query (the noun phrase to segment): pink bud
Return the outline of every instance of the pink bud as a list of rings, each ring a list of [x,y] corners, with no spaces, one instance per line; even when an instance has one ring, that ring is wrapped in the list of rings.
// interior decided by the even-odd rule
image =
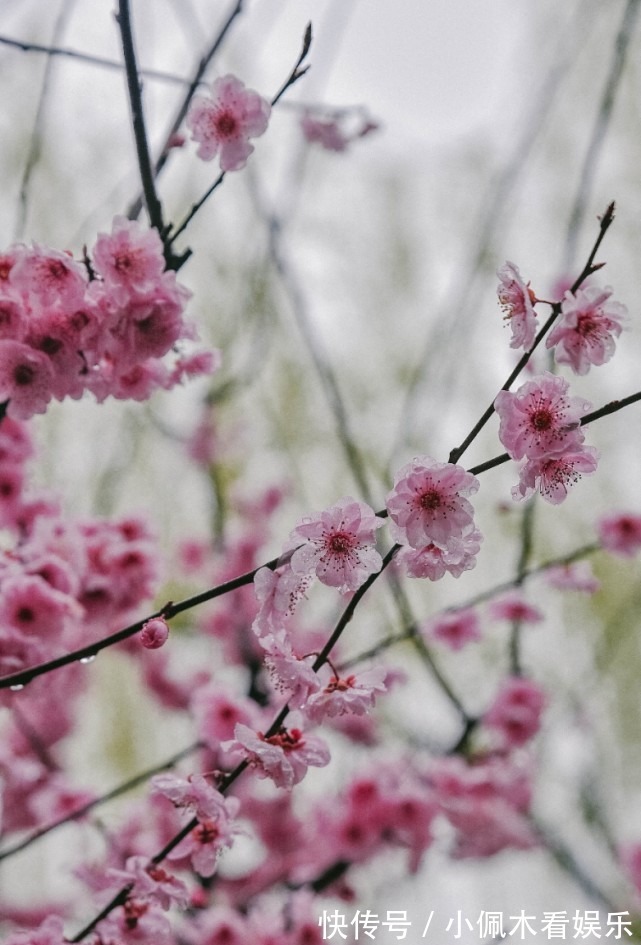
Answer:
[[[169,627],[166,621],[163,617],[159,617],[151,619],[145,623],[140,633],[140,641],[143,646],[148,649],[156,649],[162,647],[168,639],[169,631]]]

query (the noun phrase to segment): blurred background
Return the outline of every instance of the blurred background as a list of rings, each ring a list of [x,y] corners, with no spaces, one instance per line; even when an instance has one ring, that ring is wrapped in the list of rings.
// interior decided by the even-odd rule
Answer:
[[[381,509],[395,470],[420,453],[444,461],[495,396],[517,359],[496,298],[496,269],[511,259],[540,298],[551,299],[580,272],[598,232],[598,218],[615,199],[617,216],[597,257],[608,264],[598,277],[630,311],[630,324],[610,364],[570,383],[596,407],[640,388],[638,312],[641,194],[641,31],[636,0],[543,0],[529,4],[497,0],[248,0],[234,21],[207,73],[208,79],[230,72],[270,99],[296,62],[307,22],[314,24],[309,73],[284,95],[244,172],[230,173],[178,241],[194,251],[178,277],[193,293],[190,312],[204,341],[223,350],[223,368],[212,378],[141,404],[62,402],[34,421],[41,449],[33,481],[63,495],[71,514],[149,513],[158,528],[171,584],[177,544],[188,536],[226,543],[241,495],[246,502],[272,486],[285,489],[263,557],[274,557],[297,520],[349,493]],[[3,0],[0,16],[2,245],[33,240],[78,254],[135,201],[139,189],[124,77],[116,67],[7,46],[4,39],[64,48],[119,63],[121,56],[112,0]],[[592,599],[540,590],[548,619],[524,640],[524,663],[551,695],[539,744],[535,809],[552,836],[561,836],[580,862],[616,902],[633,902],[613,854],[622,842],[641,839],[641,701],[639,697],[639,565],[594,558],[603,589]],[[487,861],[450,862],[437,847],[410,881],[396,862],[372,866],[363,901],[420,915],[427,901],[442,917],[494,908],[513,912],[596,908],[576,869],[548,850],[501,854]],[[236,4],[219,0],[143,0],[132,4],[140,65],[159,74],[144,77],[144,101],[153,152],[159,151],[192,72]],[[638,406],[594,424],[586,440],[603,452],[598,473],[580,484],[560,509],[537,503],[533,522],[533,563],[568,553],[593,540],[597,516],[614,507],[641,512]],[[112,698],[116,670],[103,659],[95,701],[74,757],[87,781],[129,775],[162,756],[165,737],[151,721],[154,709],[132,693]],[[516,472],[509,464],[484,474],[476,505],[485,541],[475,572],[408,590],[417,620],[514,577],[522,541],[522,509],[509,499]],[[380,707],[393,738],[443,746],[456,737],[451,708],[410,653],[398,648],[389,657],[410,676]],[[484,641],[459,655],[437,650],[437,659],[474,712],[483,709],[506,667],[506,631],[488,622]],[[187,144],[173,151],[157,185],[168,219],[178,222],[219,173]],[[304,106],[375,122],[378,128],[336,154],[305,142],[298,123]],[[348,650],[357,652],[398,625],[393,600],[382,592],[354,625]],[[187,445],[205,421],[215,429],[215,451],[208,472],[189,460]],[[469,467],[502,452],[493,419],[462,461]],[[546,354],[538,354],[536,372],[548,367]],[[189,738],[181,722],[174,739]]]

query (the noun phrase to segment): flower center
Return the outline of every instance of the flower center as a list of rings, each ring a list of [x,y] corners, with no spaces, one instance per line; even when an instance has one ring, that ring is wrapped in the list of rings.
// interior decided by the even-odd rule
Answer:
[[[441,497],[438,491],[434,490],[429,490],[420,497],[420,504],[423,509],[428,510],[435,510],[441,506]]]
[[[351,538],[343,533],[336,533],[329,538],[328,545],[332,553],[339,554],[345,554],[351,550],[352,544]]]
[[[35,373],[33,369],[28,365],[22,364],[17,366],[14,372],[14,380],[17,386],[27,386],[32,383]]]
[[[216,129],[221,137],[228,137],[234,134],[237,129],[237,123],[236,119],[232,113],[228,111],[222,111],[216,118]]]
[[[535,430],[540,431],[548,430],[552,425],[552,417],[549,410],[545,409],[541,409],[534,412],[532,416],[532,425]]]

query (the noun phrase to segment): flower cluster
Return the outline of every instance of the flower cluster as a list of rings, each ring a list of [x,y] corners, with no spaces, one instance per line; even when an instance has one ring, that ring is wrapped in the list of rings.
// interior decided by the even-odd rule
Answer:
[[[569,488],[585,474],[595,472],[599,456],[595,448],[583,446],[584,435],[581,419],[589,410],[591,405],[582,398],[568,396],[569,383],[562,378],[546,372],[521,386],[517,392],[501,391],[493,403],[500,420],[499,438],[513,460],[526,460],[521,467],[519,483],[511,490],[514,499],[528,498],[537,491],[551,504],[559,504],[566,498]]]
[[[215,370],[218,356],[212,352],[177,356],[171,368],[161,360],[181,339],[194,338],[195,332],[183,316],[190,293],[176,281],[174,272],[165,271],[162,242],[156,232],[117,216],[110,234],[99,234],[91,257],[83,266],[69,254],[37,245],[15,244],[0,256],[0,401],[8,402],[8,416],[21,420],[45,411],[51,399],[78,398],[88,390],[101,402],[109,396],[121,399],[145,400],[155,388],[170,388],[186,377]]]

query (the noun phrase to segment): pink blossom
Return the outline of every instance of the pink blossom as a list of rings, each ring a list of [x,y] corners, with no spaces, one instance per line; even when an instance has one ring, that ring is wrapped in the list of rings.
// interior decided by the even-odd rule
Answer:
[[[249,156],[255,148],[249,143],[249,138],[260,136],[266,131],[271,109],[270,104],[255,92],[246,88],[243,83],[231,74],[215,79],[208,97],[200,95],[194,96],[186,121],[193,140],[199,143],[198,156],[206,161],[213,159],[220,151],[220,167],[223,172],[238,170],[244,167]]]
[[[274,570],[264,567],[257,571],[254,578],[254,590],[260,607],[253,623],[253,630],[259,638],[266,635],[283,637],[286,621],[293,614],[296,607],[311,582],[311,576],[296,574],[292,571],[291,565],[288,564]]]
[[[529,774],[511,764],[509,760],[491,757],[470,763],[459,757],[452,757],[435,760],[429,772],[441,810],[456,831],[451,855],[454,859],[489,857],[506,848],[527,849],[538,844],[537,836],[525,817],[529,808],[531,792]]]
[[[169,799],[175,806],[191,812],[200,820],[215,819],[221,815],[225,816],[229,815],[228,804],[231,799],[227,799],[201,775],[193,774],[187,779],[169,773],[156,775],[151,779],[152,793],[161,794]]]
[[[301,576],[315,573],[322,583],[339,588],[342,592],[353,591],[363,584],[369,575],[379,571],[382,565],[381,557],[374,547],[376,529],[385,524],[368,505],[346,497],[314,518],[305,518],[295,527],[290,537],[292,544],[306,543],[294,552],[291,559],[291,568],[294,574]]]
[[[301,130],[307,142],[316,143],[326,150],[337,152],[344,152],[349,144],[349,139],[342,130],[337,119],[323,119],[313,116],[310,112],[305,112],[300,119]]]
[[[274,735],[266,736],[261,732],[255,732],[247,726],[239,723],[235,729],[235,739],[231,742],[223,743],[222,748],[234,750],[256,768],[259,777],[271,778],[277,786],[290,789],[304,778],[309,766],[324,767],[329,763],[330,753],[325,743],[318,737],[306,734],[298,728],[282,728]]]
[[[96,929],[100,945],[132,945],[136,943],[147,945],[152,942],[156,945],[175,945],[176,940],[168,920],[160,906],[153,901],[130,898],[122,906],[117,908],[97,925]]]
[[[154,289],[159,282],[165,267],[162,242],[156,229],[144,227],[136,221],[131,221],[121,216],[117,216],[113,220],[111,234],[102,233],[98,235],[93,251],[93,267],[104,280],[107,287],[119,290],[126,289],[125,299],[129,298],[132,292],[146,293]]]
[[[473,524],[473,507],[465,496],[475,494],[479,487],[478,480],[459,465],[440,463],[426,456],[419,456],[400,469],[396,475],[393,490],[387,495],[387,509],[395,527],[392,532],[396,540],[420,551],[431,544],[448,551],[453,540],[459,540],[470,534],[470,529]]]
[[[569,386],[567,380],[546,372],[522,385],[517,392],[501,391],[495,399],[494,405],[500,420],[499,438],[513,460],[525,458],[531,460],[558,456],[580,446],[584,438],[580,422],[583,415],[589,411],[591,405],[582,398],[567,396]]]
[[[468,608],[442,614],[433,619],[422,629],[433,638],[441,641],[454,650],[462,649],[468,642],[479,640],[481,636],[480,621],[477,613],[474,609]]]
[[[44,413],[53,395],[53,372],[49,359],[42,353],[23,343],[4,339],[0,344],[0,402],[9,401],[7,412],[9,416],[17,420],[25,420],[37,413]]]
[[[640,895],[641,893],[641,842],[637,842],[624,848],[621,854],[621,861],[631,881]]]
[[[511,677],[504,681],[494,701],[483,718],[484,725],[498,732],[507,748],[519,747],[531,739],[539,729],[541,715],[545,702],[543,691],[535,682],[521,677]]]
[[[595,593],[600,589],[601,583],[595,576],[589,561],[578,561],[549,568],[546,572],[546,578],[548,585],[558,590],[572,590],[589,594]]]
[[[64,935],[63,922],[59,915],[51,915],[44,919],[37,929],[33,929],[30,931],[19,931],[9,935],[5,941],[5,945],[65,945],[68,941]]]
[[[612,553],[625,557],[634,557],[641,549],[641,514],[614,512],[603,516],[599,521],[597,527],[598,535],[604,549]]]
[[[132,856],[127,859],[125,869],[109,869],[109,875],[121,886],[131,884],[130,897],[140,900],[154,902],[158,904],[163,910],[167,910],[173,906],[184,907],[188,904],[188,890],[186,884],[144,856]]]
[[[20,253],[11,271],[10,280],[12,287],[29,298],[32,303],[41,306],[57,306],[69,310],[82,304],[88,278],[86,270],[67,253],[35,245]]]
[[[325,718],[352,714],[357,715],[367,714],[375,705],[376,695],[388,691],[385,682],[386,671],[384,667],[378,667],[356,674],[351,674],[340,677],[333,675],[325,687],[311,694],[303,708],[304,716],[318,723]]]
[[[261,643],[266,652],[265,661],[275,687],[278,691],[286,694],[289,707],[295,709],[300,708],[307,704],[309,698],[321,688],[321,683],[312,665],[315,657],[300,658],[296,656],[289,642],[272,636],[262,637]]]
[[[232,738],[236,724],[241,723],[252,726],[257,717],[256,703],[249,698],[230,694],[217,685],[204,686],[200,687],[193,695],[191,705],[196,721],[198,736],[211,747],[218,747],[219,743]]]
[[[517,266],[510,262],[506,262],[497,272],[500,282],[497,291],[499,302],[505,313],[504,317],[509,321],[512,332],[510,347],[515,348],[523,348],[526,352],[531,349],[535,341],[537,325],[533,304],[536,300],[534,293],[523,281]]]
[[[608,302],[613,290],[607,286],[604,290],[592,285],[578,290],[575,296],[568,290],[561,306],[561,317],[550,333],[546,341],[546,348],[553,348],[557,363],[570,365],[576,374],[583,375],[587,373],[591,365],[602,365],[611,359],[615,349],[615,338],[621,334],[628,311],[620,302]]]
[[[519,591],[513,591],[505,594],[491,602],[489,606],[489,612],[492,619],[523,623],[537,623],[543,621],[543,614],[541,610],[528,602]]]
[[[457,579],[466,571],[473,569],[476,565],[476,556],[479,552],[482,540],[482,534],[471,525],[465,531],[464,536],[459,539],[450,539],[446,550],[432,544],[420,549],[405,547],[401,548],[395,559],[396,564],[407,572],[409,577],[418,578],[427,578],[433,581],[439,580],[448,572]]]
[[[168,857],[173,860],[182,860],[188,856],[193,869],[200,875],[206,877],[212,876],[216,871],[220,855],[224,849],[232,847],[234,840],[234,836],[242,832],[241,828],[231,821],[237,812],[239,803],[237,798],[227,798],[225,806],[216,817],[201,820],[188,834],[184,839]]]
[[[140,643],[147,649],[157,649],[163,646],[167,641],[169,634],[169,627],[166,620],[162,617],[159,617],[146,621],[141,630],[139,636]]]
[[[517,501],[528,498],[538,491],[545,500],[554,505],[562,503],[567,497],[569,489],[579,481],[583,475],[588,475],[596,471],[599,457],[598,451],[592,447],[579,447],[554,457],[532,459],[524,464],[520,470],[519,483],[512,488],[512,496]]]

